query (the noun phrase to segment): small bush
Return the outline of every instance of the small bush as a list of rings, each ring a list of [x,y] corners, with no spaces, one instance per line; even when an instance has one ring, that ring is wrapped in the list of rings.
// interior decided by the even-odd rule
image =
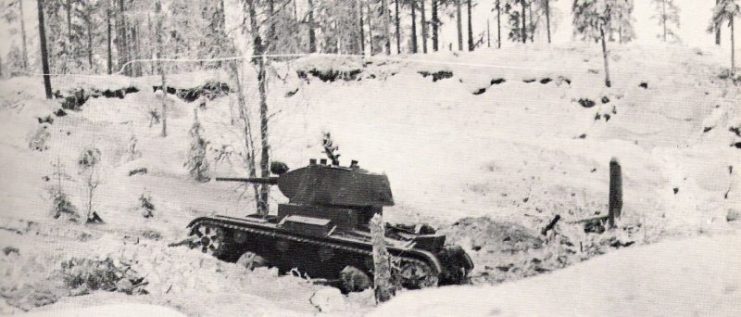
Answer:
[[[144,218],[150,218],[154,216],[153,213],[155,207],[151,201],[152,201],[152,196],[146,193],[142,193],[139,198],[140,206]]]
[[[86,294],[92,291],[99,290],[114,292],[123,292],[129,294],[146,294],[148,293],[144,288],[147,284],[142,276],[141,278],[129,265],[119,261],[115,261],[109,257],[102,259],[72,258],[61,263],[61,272],[64,285],[76,291],[77,294]]]
[[[41,152],[49,149],[48,142],[51,137],[51,135],[48,130],[48,126],[42,123],[37,129],[31,137],[29,141],[29,148],[34,151],[39,151]]]
[[[65,218],[76,223],[79,219],[79,215],[76,208],[70,201],[68,197],[65,193],[61,191],[54,192],[52,203],[52,211],[54,219]]]

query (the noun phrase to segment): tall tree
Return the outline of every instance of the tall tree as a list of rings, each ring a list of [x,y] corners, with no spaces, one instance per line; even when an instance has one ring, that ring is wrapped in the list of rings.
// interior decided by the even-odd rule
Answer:
[[[490,26],[490,22],[488,18],[487,21],[486,35],[487,39],[487,47],[491,47],[491,43]]]
[[[467,0],[467,20],[468,42],[468,50],[473,52],[474,48],[473,30],[472,27],[472,0]]]
[[[388,0],[382,0],[383,19],[384,41],[384,48],[386,55],[390,55],[390,46],[391,48],[390,39],[390,28],[389,30],[390,22],[390,17],[389,13]]]
[[[400,24],[400,17],[399,13],[400,9],[399,0],[395,0],[395,30],[396,40],[397,54],[401,54],[401,43]]]
[[[365,44],[364,23],[364,15],[363,6],[361,2],[360,4],[360,0],[356,0],[357,3],[358,1],[358,8],[359,22],[358,26],[360,38],[359,37],[360,50],[361,54],[365,56]]]
[[[462,22],[462,6],[461,1],[464,1],[462,0],[455,0],[456,10],[456,18],[457,36],[458,50],[461,51],[463,50],[463,43]]]
[[[707,32],[713,32],[716,25],[721,25],[727,22],[730,29],[730,37],[731,43],[730,47],[731,51],[731,65],[730,72],[732,76],[735,76],[735,28],[734,24],[735,16],[741,14],[741,7],[738,2],[738,0],[720,0],[713,10],[713,14],[711,22]]]
[[[44,15],[44,7],[43,0],[37,0],[37,7],[38,17],[39,31],[40,47],[43,77],[46,98],[51,100],[52,96],[52,91],[50,77],[50,72],[49,68],[47,47],[45,30]]]
[[[618,0],[575,0],[572,7],[574,31],[576,35],[578,35],[587,40],[600,41],[602,49],[605,75],[605,85],[611,88],[611,82],[609,74],[608,53],[606,45],[606,33],[612,29],[613,17],[615,17],[615,12]]]
[[[420,6],[421,23],[422,33],[422,43],[423,53],[427,54],[427,44],[428,32],[426,16],[426,11],[425,4],[426,0],[419,0]]]
[[[412,53],[416,53],[418,52],[417,41],[416,20],[416,7],[415,0],[411,0],[410,2],[411,12],[411,49]]]
[[[721,43],[721,26],[720,24],[716,24],[715,27],[715,43],[716,45],[720,45]],[[720,2],[722,0],[716,0],[716,7]]]
[[[679,9],[673,0],[653,0],[654,5],[657,12],[652,18],[656,19],[658,23],[662,28],[663,32],[659,36],[665,43],[668,37],[678,39],[676,32],[672,28],[672,26],[679,28]]]
[[[167,137],[167,106],[168,92],[165,67],[164,62],[160,61],[159,64],[159,70],[161,78],[162,99],[161,108],[161,120],[162,124],[161,137]],[[165,31],[163,26],[165,18],[165,14],[163,11],[161,0],[156,0],[155,5],[155,14],[157,17],[157,58],[160,59],[164,58],[164,42],[165,40],[164,35]]]
[[[431,0],[432,4],[431,20],[432,30],[432,39],[433,51],[438,51],[439,47],[439,31],[438,31],[440,23],[438,15],[438,7],[440,0]]]
[[[309,41],[309,53],[316,53],[316,35],[315,31],[314,10],[314,5],[313,0],[308,0],[308,7]]]
[[[112,58],[112,35],[111,12],[111,8],[106,8],[106,13],[107,35],[107,72],[108,74],[112,74],[112,69],[113,65]]]
[[[28,60],[27,53],[26,38],[25,23],[23,6],[23,2],[22,0],[18,0],[20,16],[21,35],[22,51],[23,70],[26,71],[28,67]]]
[[[550,0],[543,0],[544,10],[546,19],[546,23],[547,39],[548,43],[551,43],[551,35],[550,14]]]
[[[502,9],[500,0],[496,0],[495,5],[495,9],[497,12],[497,48],[501,48],[501,13]]]

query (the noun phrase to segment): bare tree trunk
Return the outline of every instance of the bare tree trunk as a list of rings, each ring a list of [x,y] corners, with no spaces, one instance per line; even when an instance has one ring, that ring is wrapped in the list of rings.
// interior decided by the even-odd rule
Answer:
[[[663,41],[666,42],[667,38],[667,27],[666,22],[667,24],[666,18],[667,20],[666,9],[666,0],[662,0],[662,14],[661,18],[663,29]]]
[[[20,18],[19,18],[21,26],[22,48],[22,55],[23,53],[22,60],[23,70],[26,71],[28,67],[28,61],[27,52],[26,39],[25,22],[23,8],[23,2],[25,1],[17,1],[19,2],[19,6]]]
[[[91,14],[88,10],[87,15],[86,23],[87,29],[87,45],[88,61],[89,67],[92,72],[93,68],[93,58],[92,37],[92,31]]]
[[[119,59],[120,67],[122,67],[128,62],[129,58],[129,53],[127,39],[127,25],[125,15],[124,0],[119,0],[119,5],[121,24],[120,34],[119,41],[121,41],[121,47],[122,51],[119,52]],[[130,66],[123,70],[125,75],[129,76],[131,75]]]
[[[501,5],[500,0],[497,0],[496,4],[497,16],[497,48],[501,48]]]
[[[544,4],[545,4],[546,27],[547,31],[547,40],[550,45],[551,42],[551,37],[550,18],[550,11],[549,0],[545,0]]]
[[[382,4],[384,20],[384,47],[386,55],[390,55],[390,28],[389,30],[390,20],[388,4],[388,0],[382,0]]]
[[[526,5],[525,0],[520,0],[521,6],[521,20],[522,24],[521,29],[522,43],[526,43],[527,38],[526,21],[526,13],[525,8],[526,10]]]
[[[621,214],[623,202],[622,177],[621,172],[621,166],[615,157],[610,162],[609,188],[608,213],[608,219],[610,228],[615,228],[616,224],[615,219],[621,217]]]
[[[530,30],[529,38],[532,44],[533,41],[534,43],[534,32],[535,28],[533,15],[532,8],[532,3],[529,3],[528,6],[529,17],[530,17],[528,26]]]
[[[107,72],[109,75],[112,74],[112,32],[111,17],[111,13],[110,9],[107,9],[106,12],[107,34]]]
[[[362,3],[358,2],[361,0],[356,0],[358,5],[359,17],[359,25],[358,25],[360,37],[359,41],[360,43],[360,51],[362,55],[365,55],[365,44],[364,23],[364,13]]]
[[[432,11],[431,15],[432,31],[433,31],[432,38],[433,51],[438,51],[439,47],[439,36],[438,29],[439,25],[438,12],[438,1],[440,0],[431,0],[432,2]]]
[[[308,8],[309,30],[309,52],[311,53],[315,53],[317,52],[316,43],[316,36],[314,26],[315,23],[314,18],[314,5],[312,0],[308,0]]]
[[[418,50],[417,45],[416,21],[416,6],[414,2],[412,2],[410,6],[411,6],[411,49],[412,53],[417,53]]]
[[[236,60],[229,63],[230,73],[236,86],[239,111],[239,115],[242,120],[246,155],[247,166],[249,177],[256,177],[256,171],[255,152],[254,139],[252,135],[252,131],[250,119],[246,109],[247,108],[245,94],[240,79]],[[253,182],[254,198],[256,202],[260,202],[259,191],[259,185],[254,183]]]
[[[488,18],[487,21],[487,29],[486,33],[487,37],[487,47],[491,47],[490,38],[490,22]]]
[[[257,21],[257,16],[254,0],[247,0],[252,36],[253,52],[252,63],[257,66],[257,72],[258,88],[260,107],[260,123],[261,145],[261,153],[260,168],[262,177],[270,177],[269,164],[268,120],[267,90],[266,83],[265,46],[260,35],[260,30]],[[266,216],[269,211],[269,184],[262,184],[260,187],[259,199],[257,203],[257,210],[260,215]]]
[[[400,49],[401,41],[400,27],[400,23],[399,8],[400,10],[399,4],[399,0],[395,0],[395,32],[396,38],[397,54],[401,54],[401,47]]]
[[[463,50],[463,44],[462,23],[462,8],[461,1],[464,1],[462,0],[455,0],[456,10],[456,20],[457,34],[458,46],[458,50],[461,51]]]
[[[159,70],[161,77],[162,99],[161,110],[162,126],[161,137],[167,137],[167,106],[166,102],[168,93],[168,89],[166,83],[166,79],[164,62],[159,61]],[[163,32],[163,21],[164,19],[160,0],[157,0],[155,4],[155,13],[158,19],[157,26],[157,58],[160,59],[164,57],[163,50],[164,35]],[[124,2],[121,0],[121,4]]]
[[[153,34],[152,33],[152,25],[150,15],[148,12],[147,17],[147,26],[148,38],[147,42],[150,49],[149,52],[149,57],[153,56],[154,51],[155,53],[154,45],[152,45]],[[150,73],[152,75],[154,75],[156,71],[155,69],[155,65],[154,63],[150,63],[150,68],[151,66]]]
[[[427,26],[425,3],[426,0],[420,0],[421,5],[420,9],[421,13],[421,19],[422,35],[423,53],[426,54],[427,52],[427,39],[428,35]]]
[[[43,4],[43,0],[37,0],[37,9],[38,17],[40,46],[42,67],[44,85],[46,98],[48,99],[52,99],[52,91],[50,77],[50,73],[48,59],[47,44],[46,39],[44,17]]]
[[[734,30],[735,17],[733,14],[730,18],[731,39],[731,75],[735,77],[735,28]]]
[[[373,37],[372,26],[372,11],[369,2],[366,2],[367,10],[367,20],[368,28],[369,46],[369,50],[371,57],[374,53]]]
[[[390,300],[395,294],[395,288],[391,280],[392,279],[390,263],[390,256],[387,249],[385,239],[385,227],[381,214],[375,214],[370,222],[371,237],[373,249],[374,277],[374,291],[376,302],[384,302]]]
[[[603,26],[600,26],[601,44],[602,45],[603,57],[605,72],[605,84],[607,87],[611,87],[611,83],[609,73],[608,56],[608,52],[607,52],[605,35],[604,28]]]
[[[715,43],[716,45],[720,45],[721,43],[721,24],[719,23],[715,25]],[[716,5],[718,5],[720,1],[721,0],[716,0]]]
[[[274,0],[268,0],[268,20],[265,22],[268,23],[268,33],[266,37],[267,38],[266,42],[264,46],[266,53],[270,53],[274,51],[275,35],[276,34],[275,29],[275,17]]]
[[[472,5],[471,0],[467,0],[467,17],[468,39],[468,50],[473,52],[474,48],[474,43],[472,25]]]

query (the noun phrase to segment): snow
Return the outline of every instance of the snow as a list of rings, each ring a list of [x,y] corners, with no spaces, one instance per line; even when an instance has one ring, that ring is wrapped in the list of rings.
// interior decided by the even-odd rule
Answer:
[[[321,131],[329,131],[340,148],[343,165],[356,158],[364,169],[388,174],[397,205],[384,210],[385,219],[394,222],[428,222],[445,228],[464,217],[481,217],[528,228],[536,233],[557,214],[563,216],[560,232],[581,231],[573,221],[606,213],[609,158],[616,157],[622,163],[625,200],[622,225],[641,228],[629,238],[639,246],[676,236],[684,237],[739,229],[725,219],[731,210],[741,211],[741,184],[739,150],[728,145],[741,140],[728,130],[741,124],[741,89],[718,77],[727,59],[723,52],[672,46],[643,46],[632,44],[611,48],[613,88],[604,88],[601,56],[597,46],[570,44],[544,48],[519,46],[461,54],[444,52],[424,56],[374,57],[364,66],[359,57],[312,57],[276,65],[269,87],[271,157],[296,168],[321,155]],[[168,95],[168,137],[160,137],[160,125],[149,126],[148,111],[161,108],[162,94],[151,91],[159,76],[132,78],[120,76],[54,77],[54,87],[64,93],[74,87],[105,89],[135,86],[141,91],[122,98],[92,98],[77,111],[40,126],[37,120],[59,109],[59,100],[45,100],[39,78],[21,77],[0,81],[0,228],[0,247],[17,247],[20,254],[0,257],[0,293],[11,299],[0,311],[9,313],[46,308],[19,304],[31,290],[56,295],[59,302],[75,307],[138,301],[144,304],[172,307],[188,315],[238,315],[245,311],[261,314],[305,315],[319,312],[311,297],[339,315],[359,315],[374,309],[371,292],[340,297],[323,287],[294,276],[276,277],[272,270],[247,271],[182,247],[167,247],[185,237],[187,223],[195,217],[214,214],[243,216],[255,208],[251,196],[241,184],[191,181],[184,166],[195,104]],[[100,294],[69,297],[69,290],[57,284],[60,262],[70,257],[111,257],[128,261],[149,280],[149,295]],[[99,146],[103,159],[94,206],[106,223],[96,226],[71,224],[51,218],[48,188],[53,182],[51,162],[61,161],[70,177],[64,181],[65,189],[78,209],[86,204],[86,194],[75,164],[82,147]],[[198,113],[209,148],[213,176],[246,176],[240,127],[231,125],[236,95],[209,101]],[[298,79],[296,69],[361,69],[360,80],[323,82],[316,78]],[[229,81],[222,72],[173,73],[167,81],[178,88],[191,88],[210,80]],[[498,254],[472,251],[472,237],[460,237],[480,272],[513,259]],[[255,119],[257,91],[252,67],[246,67],[244,79],[251,116]],[[50,132],[48,151],[30,151],[28,141],[41,128]],[[143,192],[152,196],[154,218],[142,218],[138,198]],[[703,252],[707,236],[687,241],[687,252]],[[434,81],[418,72],[452,71],[454,77]],[[491,288],[475,286],[431,291],[472,293]],[[234,150],[230,159],[215,163],[216,149]],[[595,107],[585,109],[576,102],[583,97],[595,101]],[[286,199],[274,190],[270,208]],[[654,252],[632,247],[614,254]],[[595,302],[596,311],[610,310],[605,301]],[[133,136],[140,156],[129,153]],[[131,170],[147,167],[147,173],[129,176]],[[655,261],[675,258],[669,253],[659,253]],[[580,265],[563,272],[577,276]],[[506,82],[492,86],[491,79],[505,78]],[[693,309],[687,302],[676,309]],[[644,290],[642,284],[624,289]],[[415,296],[409,291],[398,300]]]
[[[22,314],[17,316],[26,317],[82,317],[105,316],[111,317],[128,316],[150,316],[173,317],[184,317],[185,315],[170,308],[160,306],[141,304],[113,304],[107,305],[69,309],[58,309]]]
[[[623,249],[556,272],[498,286],[454,287],[405,292],[372,312],[369,316],[410,315],[421,316],[541,316],[739,316],[741,312],[741,235],[735,233],[664,242],[639,248]]]

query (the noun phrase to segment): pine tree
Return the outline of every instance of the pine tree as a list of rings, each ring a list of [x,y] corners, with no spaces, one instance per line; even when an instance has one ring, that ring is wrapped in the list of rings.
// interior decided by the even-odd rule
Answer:
[[[47,46],[45,29],[44,14],[44,0],[37,0],[37,7],[39,30],[40,47],[42,67],[44,85],[46,98],[51,100],[52,96],[52,91],[50,77],[49,62],[48,64],[49,58],[47,50]]]
[[[606,34],[612,29],[616,10],[618,10],[618,2],[624,0],[575,0],[572,9],[574,30],[575,34],[580,36],[586,40],[600,41],[602,47],[605,76],[605,85],[610,88],[611,84],[609,73],[608,56],[608,51],[606,45]]]
[[[662,27],[663,32],[659,36],[665,43],[668,37],[678,40],[678,36],[672,26],[679,28],[679,9],[674,0],[653,0],[654,5],[657,12],[652,18],[657,20],[658,24]]]
[[[735,74],[735,27],[734,23],[735,17],[741,13],[741,7],[738,2],[738,0],[720,0],[713,10],[713,14],[711,22],[707,32],[712,32],[716,26],[720,26],[724,23],[727,22],[730,29],[731,45],[730,44],[731,54],[731,64],[730,73],[733,77]]]
[[[467,24],[468,46],[468,51],[473,51],[474,49],[473,29],[472,28],[472,0],[467,0],[466,4],[467,8]]]
[[[462,6],[461,1],[465,1],[463,0],[455,0],[456,12],[456,24],[457,36],[458,50],[461,51],[463,50],[463,41],[462,20]]]
[[[422,33],[422,45],[423,53],[426,54],[428,49],[427,45],[428,31],[428,22],[426,18],[426,13],[425,2],[428,0],[419,0],[420,6],[421,23]]]
[[[189,132],[191,139],[190,149],[188,150],[187,159],[184,164],[192,178],[199,182],[207,182],[211,179],[208,175],[209,169],[209,165],[207,157],[207,147],[208,143],[202,136],[203,129],[198,119],[198,109],[194,108],[194,122]]]

